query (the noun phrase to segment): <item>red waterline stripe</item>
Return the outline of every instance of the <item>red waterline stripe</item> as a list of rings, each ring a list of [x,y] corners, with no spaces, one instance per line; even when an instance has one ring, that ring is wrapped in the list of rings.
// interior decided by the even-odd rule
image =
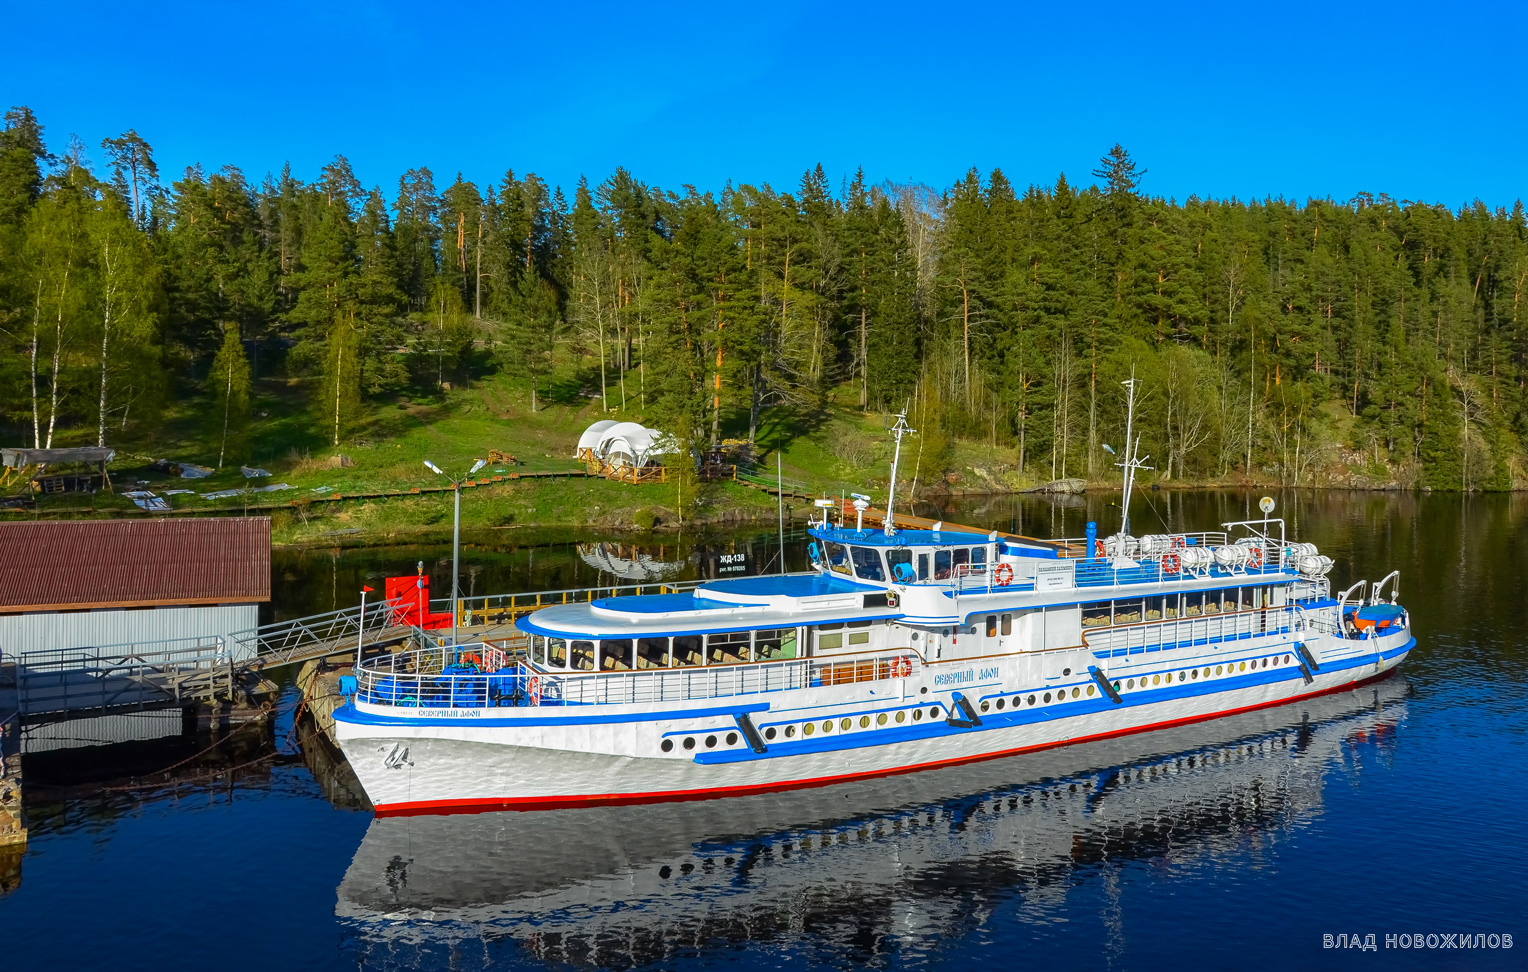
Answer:
[[[1280,700],[1048,743],[887,769],[776,783],[675,791],[577,796],[559,796],[460,801],[452,800],[413,801],[379,805],[374,808],[378,817],[490,812],[508,810],[544,810],[705,800],[819,787],[905,774],[995,759],[1196,723],[1262,709],[1292,704],[1298,701],[1348,690],[1388,677],[1398,670],[1397,666],[1384,672],[1337,686]]]

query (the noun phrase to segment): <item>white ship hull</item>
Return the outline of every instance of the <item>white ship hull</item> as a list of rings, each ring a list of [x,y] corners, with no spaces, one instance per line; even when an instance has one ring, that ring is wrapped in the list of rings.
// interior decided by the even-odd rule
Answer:
[[[1342,690],[1386,675],[1402,662],[1415,642],[1404,627],[1365,639],[1280,634],[1131,655],[1103,662],[1083,648],[925,664],[906,677],[663,703],[414,710],[400,717],[398,707],[358,701],[337,712],[337,739],[379,815],[466,812],[702,799],[818,786],[942,767],[1186,724]],[[1122,686],[1116,703],[1088,673],[1094,663],[1107,668],[1107,679]],[[743,730],[745,721],[773,738],[758,753]],[[1320,665],[1314,672],[1302,665],[1300,642]],[[962,698],[976,711],[979,724],[963,717]],[[1062,700],[1042,702],[1048,691],[1062,693]]]

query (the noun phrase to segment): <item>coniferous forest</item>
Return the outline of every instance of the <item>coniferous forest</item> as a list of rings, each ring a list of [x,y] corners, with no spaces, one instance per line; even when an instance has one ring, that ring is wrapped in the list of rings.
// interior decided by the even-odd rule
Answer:
[[[1093,171],[1025,187],[974,168],[941,187],[874,182],[863,172],[835,184],[818,165],[788,188],[741,181],[709,189],[649,186],[625,169],[566,189],[513,169],[484,185],[412,168],[390,186],[362,186],[342,155],[318,172],[250,176],[232,166],[161,173],[150,145],[132,130],[94,146],[53,144],[28,108],[11,109],[0,135],[0,432],[6,445],[115,444],[142,438],[168,410],[192,400],[219,461],[239,461],[253,422],[251,384],[275,374],[300,383],[315,431],[336,446],[364,433],[368,410],[401,396],[469,385],[490,373],[518,376],[546,406],[574,369],[582,400],[634,411],[701,450],[723,438],[752,439],[784,413],[807,425],[830,406],[893,413],[908,405],[930,451],[963,441],[1010,449],[1026,478],[1101,477],[1114,471],[1102,443],[1121,440],[1124,378],[1142,378],[1137,424],[1158,480],[1318,483],[1338,466],[1376,480],[1446,489],[1507,489],[1526,481],[1528,229],[1522,207],[1443,206],[1366,194],[1353,199],[1171,200],[1152,196],[1146,166],[1115,145]]]

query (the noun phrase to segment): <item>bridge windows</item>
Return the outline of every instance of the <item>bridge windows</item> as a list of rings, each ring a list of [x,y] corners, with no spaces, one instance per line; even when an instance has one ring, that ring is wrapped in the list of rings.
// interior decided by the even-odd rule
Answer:
[[[854,546],[850,550],[856,576],[861,579],[876,581],[884,581],[886,576],[879,551],[872,547]]]
[[[889,573],[892,579],[906,582],[916,577],[916,569],[912,566],[913,554],[911,550],[904,548],[898,548],[886,551],[885,555]]]
[[[576,671],[595,671],[594,646],[594,641],[573,641],[570,646],[571,652],[571,668]]]
[[[831,571],[847,575],[851,574],[847,550],[844,545],[828,540],[823,540],[824,562]]]

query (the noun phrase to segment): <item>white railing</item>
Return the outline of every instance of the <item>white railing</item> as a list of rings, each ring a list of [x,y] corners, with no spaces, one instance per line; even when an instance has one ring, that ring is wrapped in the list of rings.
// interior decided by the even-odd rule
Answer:
[[[1112,655],[1124,651],[1128,653],[1171,649],[1185,645],[1217,643],[1270,634],[1284,633],[1302,629],[1306,623],[1304,613],[1293,607],[1285,606],[1234,612],[1225,614],[1178,618],[1119,627],[1084,630],[1082,637],[1085,646],[1096,652],[1108,651]]]
[[[523,662],[510,663],[504,651],[485,645],[464,645],[459,648],[433,647],[367,659],[356,671],[358,701],[409,708],[461,708],[652,703],[727,698],[819,686],[899,678],[910,676],[922,664],[916,653],[904,652],[834,658],[796,659],[728,665],[617,672],[583,673],[548,671]]]

